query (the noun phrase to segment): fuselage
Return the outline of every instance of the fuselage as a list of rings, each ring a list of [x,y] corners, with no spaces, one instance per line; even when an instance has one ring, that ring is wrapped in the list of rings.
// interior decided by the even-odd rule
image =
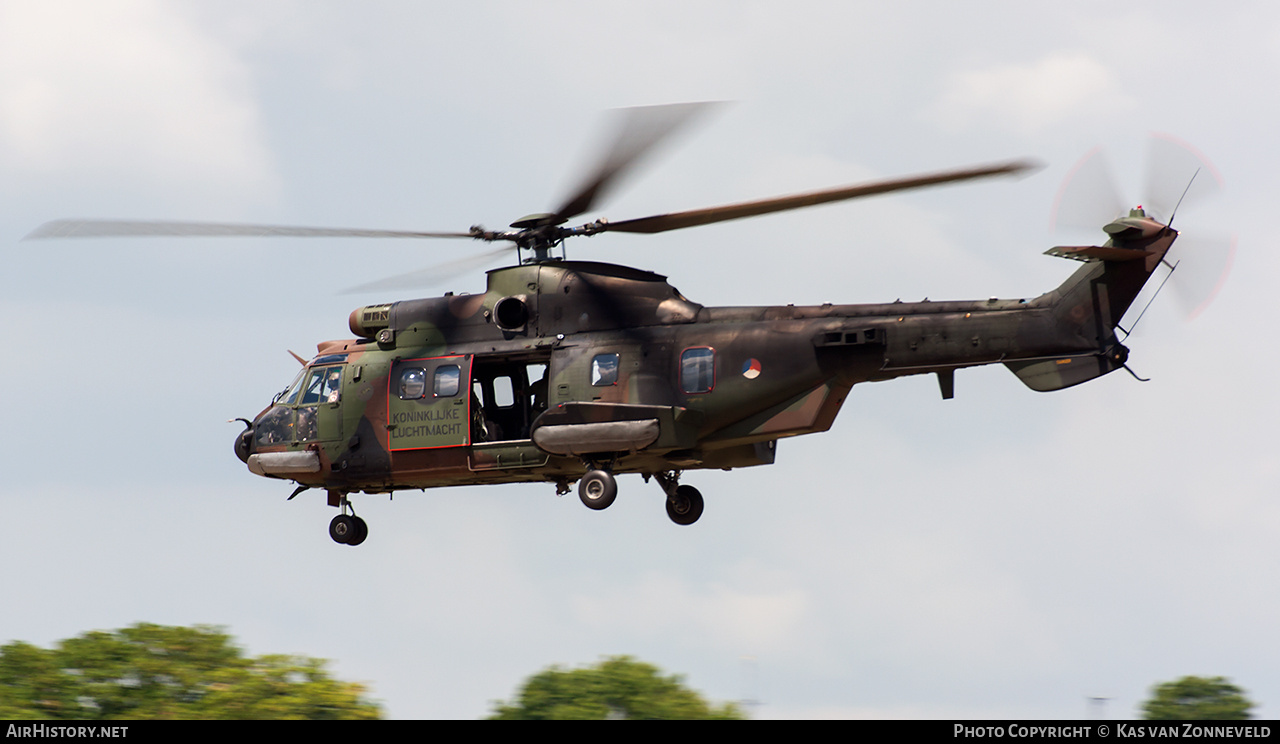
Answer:
[[[353,339],[325,342],[291,385],[237,439],[236,451],[253,472],[340,494],[521,481],[572,482],[594,467],[649,474],[704,468],[731,468],[773,463],[777,439],[828,430],[853,384],[935,372],[948,398],[954,369],[1001,362],[1035,389],[1055,390],[1107,372],[1124,362],[1121,354],[1107,362],[1115,319],[1097,301],[1098,286],[1140,288],[1150,271],[1141,261],[1088,263],[1061,287],[1034,299],[806,306],[706,307],[690,302],[658,274],[604,263],[552,261],[493,270],[486,292],[361,307],[350,315]]]

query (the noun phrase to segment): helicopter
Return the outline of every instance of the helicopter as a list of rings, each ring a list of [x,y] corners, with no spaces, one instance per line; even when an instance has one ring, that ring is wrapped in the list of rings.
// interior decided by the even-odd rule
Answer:
[[[702,103],[625,109],[623,125],[598,165],[557,211],[523,216],[504,230],[421,232],[190,222],[59,220],[39,226],[28,238],[123,236],[262,236],[468,239],[514,244],[518,263],[488,271],[486,292],[381,303],[356,308],[347,319],[352,338],[322,342],[294,379],[253,418],[242,418],[233,451],[254,475],[296,483],[289,500],[310,489],[323,490],[338,513],[328,525],[332,540],[353,547],[368,538],[368,524],[355,513],[352,496],[414,489],[524,482],[553,483],[559,496],[576,489],[584,506],[601,511],[616,501],[619,474],[637,474],[661,487],[668,516],[677,525],[693,525],[705,511],[702,493],[681,479],[687,471],[772,465],[780,439],[829,430],[854,384],[922,374],[935,374],[943,399],[953,398],[956,369],[1001,363],[1035,392],[1068,388],[1127,367],[1128,351],[1116,333],[1123,317],[1179,235],[1138,207],[1104,225],[1105,244],[1055,247],[1046,253],[1082,263],[1059,286],[1035,298],[906,303],[707,307],[686,298],[660,274],[611,263],[567,259],[565,240],[611,232],[652,234],[897,191],[1025,172],[1037,166],[1022,160],[626,220],[565,224],[590,209],[640,158],[708,107]]]

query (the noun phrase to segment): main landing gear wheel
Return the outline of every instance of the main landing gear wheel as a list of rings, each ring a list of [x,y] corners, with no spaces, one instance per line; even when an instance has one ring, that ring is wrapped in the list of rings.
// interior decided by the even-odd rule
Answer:
[[[597,469],[590,471],[583,476],[579,483],[579,496],[584,505],[595,510],[603,510],[613,503],[617,494],[617,484],[615,478],[607,471]]]
[[[666,506],[667,514],[672,521],[680,525],[690,525],[696,522],[703,513],[704,505],[703,497],[697,489],[688,485],[680,485],[675,489],[675,493],[667,499]]]
[[[330,537],[337,543],[355,546],[361,544],[367,538],[368,532],[367,522],[357,516],[344,514],[334,517],[329,526]]]

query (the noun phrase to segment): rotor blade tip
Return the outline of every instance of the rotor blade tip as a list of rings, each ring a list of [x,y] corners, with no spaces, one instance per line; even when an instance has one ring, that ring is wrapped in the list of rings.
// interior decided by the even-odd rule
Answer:
[[[1010,173],[1020,177],[1026,177],[1046,168],[1047,164],[1042,161],[1031,159],[1025,159],[1014,161],[1011,165]]]
[[[47,239],[58,236],[62,228],[67,221],[65,220],[55,220],[43,223],[21,238],[22,241],[31,240]]]

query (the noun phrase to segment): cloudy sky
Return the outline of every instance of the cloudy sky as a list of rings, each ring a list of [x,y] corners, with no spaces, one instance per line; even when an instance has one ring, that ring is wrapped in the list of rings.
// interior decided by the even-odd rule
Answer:
[[[1137,3],[601,2],[0,2],[0,239],[3,243],[5,537],[0,543],[0,639],[41,643],[138,622],[224,625],[251,653],[292,652],[329,658],[338,677],[366,682],[393,718],[480,717],[535,670],[629,653],[678,674],[713,700],[750,700],[756,717],[1132,717],[1153,684],[1190,674],[1229,676],[1273,717],[1280,713],[1280,519],[1272,326],[1280,258],[1273,248],[1280,11],[1272,4]],[[663,272],[688,297],[707,306],[1037,296],[1074,269],[1043,250],[1102,238],[1051,226],[1054,201],[1073,166],[1096,146],[1106,152],[1127,203],[1145,199],[1144,161],[1152,132],[1190,144],[1212,162],[1226,189],[1177,216],[1185,235],[1239,241],[1232,271],[1212,306],[1188,321],[1173,290],[1160,296],[1128,343],[1142,384],[1123,372],[1056,394],[1034,394],[1000,366],[960,372],[950,402],[929,376],[858,386],[830,433],[781,442],[774,467],[685,475],[708,499],[703,520],[687,529],[668,522],[657,486],[624,476],[617,504],[597,514],[549,485],[512,485],[359,498],[371,535],[360,548],[335,545],[325,533],[333,512],[315,492],[286,503],[289,485],[252,476],[232,454],[233,416],[252,416],[297,373],[288,348],[308,356],[318,341],[347,337],[346,314],[376,301],[483,289],[483,268],[392,296],[342,293],[350,286],[468,256],[477,245],[394,241],[150,239],[21,242],[37,224],[59,217],[197,219],[436,230],[496,227],[557,204],[589,161],[610,108],[693,100],[733,101],[683,136],[591,217],[625,218],[1020,156],[1046,165],[1032,176],[897,195],[656,236],[607,235],[570,244],[571,255]]]

